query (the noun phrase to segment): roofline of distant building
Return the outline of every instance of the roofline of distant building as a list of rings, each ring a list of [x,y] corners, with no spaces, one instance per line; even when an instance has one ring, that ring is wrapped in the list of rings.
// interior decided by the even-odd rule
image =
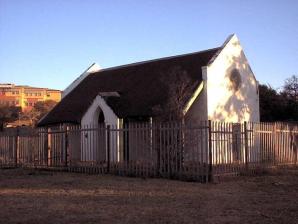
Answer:
[[[40,87],[36,87],[25,85],[16,85],[13,83],[0,83],[0,88],[20,88],[35,89],[43,90],[52,91],[58,91],[62,92],[61,90],[46,88]]]

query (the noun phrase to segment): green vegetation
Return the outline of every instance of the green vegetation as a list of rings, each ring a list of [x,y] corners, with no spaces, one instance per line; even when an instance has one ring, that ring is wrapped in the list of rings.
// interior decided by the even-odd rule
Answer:
[[[265,122],[282,121],[298,121],[298,76],[293,76],[288,79],[286,79],[284,85],[280,91],[275,90],[269,85],[259,85],[260,109],[260,117],[261,121]]]

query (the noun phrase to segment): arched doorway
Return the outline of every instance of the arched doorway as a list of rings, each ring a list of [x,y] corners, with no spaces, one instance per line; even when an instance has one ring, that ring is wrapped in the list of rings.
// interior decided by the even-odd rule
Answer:
[[[93,121],[95,125],[98,128],[94,129],[94,133],[93,136],[95,144],[93,146],[93,150],[95,157],[96,163],[98,164],[102,164],[106,162],[106,154],[107,156],[106,149],[106,133],[105,116],[103,110],[98,106],[94,114]]]
[[[92,118],[94,124],[99,124],[97,125],[103,126],[105,123],[105,118],[103,110],[98,106],[94,113],[93,118],[93,120]]]
[[[105,123],[105,119],[103,111],[99,108],[100,111],[98,113],[98,123],[99,125],[103,125]]]
[[[82,131],[82,143],[81,158],[85,161],[89,161],[92,163],[103,163],[107,161],[107,154],[108,141],[110,150],[109,157],[111,161],[117,161],[119,157],[119,132],[113,130],[109,132],[109,141],[107,140],[108,136],[107,133],[108,125],[116,128],[118,124],[118,118],[100,95],[98,95],[85,113],[81,121],[81,127],[87,127],[85,131]]]

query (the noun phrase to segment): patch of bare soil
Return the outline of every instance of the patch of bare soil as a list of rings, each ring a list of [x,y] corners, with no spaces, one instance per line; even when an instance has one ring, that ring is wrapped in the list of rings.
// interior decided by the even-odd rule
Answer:
[[[147,179],[79,174],[58,172],[34,171],[18,169],[0,169],[0,223],[110,223],[237,223],[298,223],[298,170],[294,169],[255,177],[241,177],[216,184],[204,184],[158,179]]]

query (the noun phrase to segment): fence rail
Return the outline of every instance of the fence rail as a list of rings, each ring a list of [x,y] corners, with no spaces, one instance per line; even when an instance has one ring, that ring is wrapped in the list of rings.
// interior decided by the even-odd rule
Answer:
[[[274,166],[289,165],[297,165],[298,133],[298,126],[290,123],[227,123],[207,121],[203,121],[197,125],[188,125],[181,123],[129,123],[121,127],[97,125],[79,126],[61,126],[49,128],[40,128],[36,129],[22,128],[7,129],[0,133],[0,166],[4,167],[8,166],[60,168],[76,172],[107,173],[129,176],[162,177],[186,180],[209,181],[215,176],[228,175],[238,175],[242,173],[251,173],[257,170]]]

